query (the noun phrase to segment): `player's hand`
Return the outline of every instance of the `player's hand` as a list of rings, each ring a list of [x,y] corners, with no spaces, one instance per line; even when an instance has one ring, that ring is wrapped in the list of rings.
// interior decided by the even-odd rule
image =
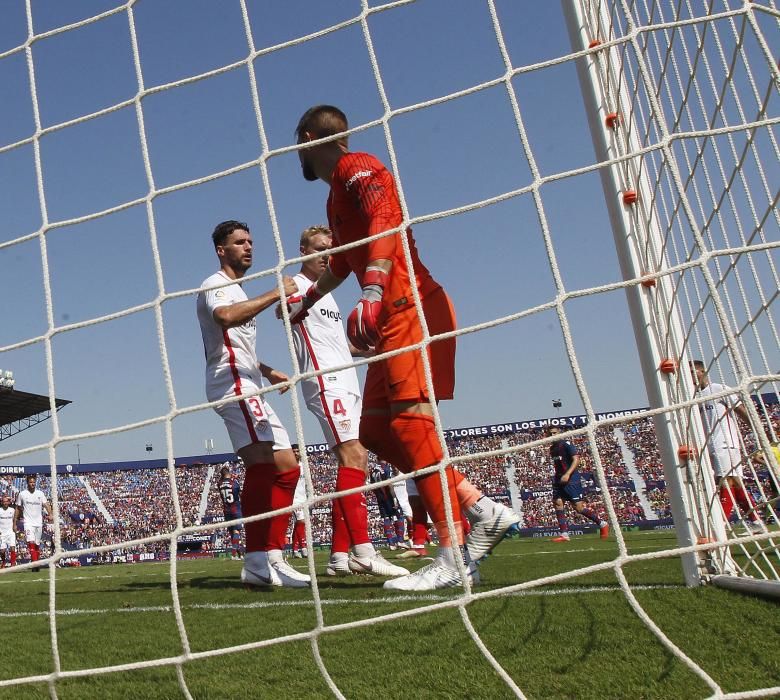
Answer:
[[[569,475],[565,474],[563,474],[560,478],[559,482],[564,485],[568,483],[569,479]]]
[[[289,376],[279,370],[271,369],[265,376],[269,383],[273,385],[289,381]],[[282,394],[289,390],[289,385],[283,387],[279,389],[279,393]]]
[[[324,295],[317,290],[316,283],[310,286],[305,295],[296,295],[286,298],[291,323],[300,323],[308,314],[308,310],[321,299]]]
[[[298,288],[296,283],[292,277],[287,276],[283,276],[283,288],[284,296],[287,297],[294,295],[298,292]]]
[[[379,338],[378,327],[378,321],[382,306],[382,299],[388,275],[383,269],[369,266],[364,276],[362,294],[360,299],[348,318],[347,327],[347,334],[351,343],[360,351],[366,351],[375,346]]]
[[[287,297],[286,301],[291,325],[293,324],[299,323],[305,319],[308,314],[308,308],[305,303],[305,297],[298,295]],[[280,310],[280,319],[281,317],[281,308]]]

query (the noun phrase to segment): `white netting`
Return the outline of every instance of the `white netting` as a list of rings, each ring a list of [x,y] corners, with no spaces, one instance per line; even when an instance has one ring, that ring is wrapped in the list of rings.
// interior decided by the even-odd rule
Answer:
[[[458,608],[465,630],[513,694],[523,698],[523,692],[478,636],[466,607],[474,601],[520,592],[599,571],[614,571],[629,605],[666,648],[705,682],[715,696],[724,696],[719,684],[668,637],[641,607],[622,570],[628,563],[660,557],[694,556],[719,548],[711,543],[648,554],[630,554],[622,537],[597,444],[597,429],[621,425],[631,418],[598,419],[575,349],[566,302],[623,288],[638,291],[640,275],[655,275],[657,283],[647,308],[652,321],[647,335],[656,339],[652,357],[701,357],[731,385],[750,409],[755,428],[762,422],[750,396],[776,388],[778,336],[770,307],[777,297],[778,281],[773,255],[778,246],[778,153],[776,138],[778,70],[769,46],[776,45],[780,17],[775,2],[655,2],[622,0],[577,2],[576,32],[601,44],[545,61],[513,65],[495,3],[487,2],[503,71],[491,79],[442,97],[394,109],[386,94],[381,66],[375,53],[370,19],[409,4],[406,0],[371,8],[365,0],[358,15],[315,33],[261,49],[256,48],[246,1],[239,3],[247,47],[244,59],[182,80],[149,87],[145,82],[133,1],[74,24],[36,34],[32,1],[26,0],[28,40],[0,54],[0,60],[23,54],[27,63],[35,129],[33,135],[0,148],[0,155],[28,145],[33,148],[41,221],[38,230],[0,242],[0,251],[32,241],[40,245],[47,316],[45,333],[0,347],[0,352],[12,352],[36,344],[44,345],[54,436],[46,445],[53,466],[59,443],[111,435],[154,423],[164,427],[169,480],[176,525],[172,530],[126,544],[168,540],[171,552],[170,587],[181,647],[179,654],[150,661],[63,671],[57,637],[57,568],[49,569],[49,615],[53,660],[51,673],[0,681],[0,687],[45,681],[56,698],[58,680],[158,666],[175,666],[182,693],[191,698],[182,667],[185,662],[297,640],[309,640],[322,676],[336,697],[343,697],[328,672],[318,646],[321,635],[442,609]],[[316,624],[310,631],[201,652],[191,651],[177,584],[176,546],[180,535],[217,529],[224,525],[185,526],[177,493],[172,427],[174,419],[209,407],[206,403],[179,408],[169,360],[163,304],[195,295],[198,290],[166,291],[153,201],[162,196],[258,167],[267,203],[278,263],[245,279],[272,277],[280,287],[285,267],[301,258],[285,258],[268,161],[296,150],[294,145],[270,148],[255,73],[256,59],[354,26],[362,31],[381,105],[381,117],[355,125],[352,135],[379,125],[383,130],[390,165],[397,178],[406,225],[423,224],[527,195],[533,200],[554,285],[554,297],[531,307],[457,329],[459,338],[551,310],[559,318],[565,349],[589,423],[577,432],[587,437],[594,459],[594,466],[618,545],[618,556],[607,562],[490,591],[465,590],[462,596],[413,609],[342,624],[326,624],[312,558],[309,563]],[[530,184],[457,207],[418,217],[411,216],[393,138],[393,119],[496,87],[504,88],[531,178]],[[154,314],[169,411],[163,415],[90,433],[62,435],[53,400],[56,392],[52,342],[56,336],[147,310]],[[145,99],[242,68],[247,70],[261,156],[196,179],[158,188],[146,138]],[[58,324],[54,314],[47,235],[56,229],[96,220],[139,205],[145,207],[158,294],[151,301],[76,323]],[[53,221],[48,212],[40,139],[127,107],[135,109],[146,182],[145,195],[85,216]],[[621,186],[613,195],[632,189],[640,195],[637,205],[627,207],[625,226],[638,267],[627,281],[568,289],[562,277],[541,188],[564,179],[609,169]],[[138,91],[133,98],[59,124],[43,127],[40,114],[33,46],[44,39],[117,16],[126,18]],[[543,175],[527,132],[514,78],[576,60],[588,60],[606,113],[589,115],[601,130],[603,115],[616,113],[616,129],[605,131],[615,150],[609,161]],[[644,414],[663,418],[676,445],[695,443],[695,405],[683,367],[668,390],[668,402]],[[707,459],[701,459],[681,481],[693,493],[682,528],[700,535],[709,532],[712,489],[707,490]],[[767,533],[740,539],[739,567],[776,578],[776,551]],[[307,472],[307,539],[312,541],[310,508],[334,495],[317,493]],[[535,441],[523,446],[483,452],[484,457],[525,453],[550,441]],[[438,411],[435,423],[449,464],[463,463],[470,457],[449,453]],[[299,402],[293,395],[292,410],[299,442],[304,443]],[[51,483],[55,522],[60,522],[56,469],[52,468]],[[769,442],[777,436],[754,431],[774,470]],[[53,561],[66,556],[56,526]],[[3,454],[5,460],[35,451],[38,445]],[[758,558],[748,546],[768,548]],[[424,326],[423,348],[432,340]],[[569,14],[574,3],[563,2]]]

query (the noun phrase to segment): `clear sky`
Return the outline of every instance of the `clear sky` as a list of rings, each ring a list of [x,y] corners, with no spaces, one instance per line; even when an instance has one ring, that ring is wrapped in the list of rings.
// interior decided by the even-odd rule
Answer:
[[[45,239],[55,327],[77,323],[153,301],[161,294],[196,289],[218,266],[209,235],[217,221],[234,218],[248,222],[255,241],[255,272],[269,269],[279,261],[260,168],[254,168],[153,198],[154,238],[144,203],[85,223],[48,229]],[[504,84],[465,97],[393,117],[390,126],[402,189],[412,217],[428,215],[529,185],[532,180]],[[549,301],[555,290],[533,198],[528,194],[474,211],[413,227],[422,258],[453,298],[461,326],[483,322]],[[165,416],[170,409],[153,309],[55,335],[52,341],[55,393],[74,402],[59,413],[60,434],[68,436]],[[469,0],[425,0],[372,15],[368,24],[387,100],[395,110],[501,77],[505,72],[486,3]],[[565,415],[584,410],[565,354],[557,315],[547,312],[461,338],[458,349],[456,400],[441,407],[445,426],[473,425],[554,414],[550,399],[561,398]],[[147,95],[141,102],[154,186],[157,191],[258,159],[262,149],[246,65],[202,81]],[[270,150],[292,145],[297,119],[313,103],[339,104],[354,126],[382,117],[383,109],[360,23],[311,41],[261,55],[254,62],[263,125]],[[85,216],[148,195],[136,110],[133,104],[95,119],[46,134],[39,140],[49,223]],[[32,50],[41,123],[46,128],[133,98],[138,92],[126,11],[98,22],[34,42]],[[238,1],[141,0],[132,7],[146,89],[241,61],[249,52]],[[566,303],[576,349],[595,410],[628,408],[648,404],[622,290]],[[541,194],[564,284],[569,291],[617,281],[620,274],[598,174],[587,174],[544,185]],[[593,163],[595,158],[574,64],[569,62],[518,76],[513,81],[538,169],[545,175]],[[0,367],[14,370],[19,390],[48,394],[44,342],[6,349],[47,332],[42,244],[38,236],[0,249],[0,292],[5,300],[0,331]],[[513,66],[532,64],[571,52],[559,3],[552,0],[498,0],[496,7]],[[165,343],[177,409],[204,403],[203,354],[193,293],[162,303]],[[325,221],[326,186],[303,181],[295,152],[267,160],[271,197],[286,257],[295,257],[301,229]],[[255,48],[270,47],[358,16],[359,0],[314,1],[248,2]],[[0,152],[0,243],[38,232],[43,224],[31,144]],[[0,58],[0,149],[34,134],[32,99],[24,51]],[[159,424],[104,437],[78,440],[82,463],[166,456],[164,426]],[[231,450],[220,417],[208,409],[175,418],[172,431],[175,455],[203,454],[205,438],[213,438],[216,453]],[[36,0],[31,4],[36,35],[111,9],[116,2]],[[258,355],[264,362],[291,373],[292,364],[281,324],[268,312],[258,318]],[[0,55],[25,42],[27,34],[24,0],[4,0],[0,12]],[[49,461],[45,451],[9,458],[7,452],[50,441],[53,424],[48,422],[0,444],[0,464],[29,464]],[[389,163],[385,134],[380,126],[352,136],[351,149],[371,151]],[[335,293],[345,317],[360,292],[352,279]],[[269,399],[292,432],[289,394]],[[77,461],[76,439],[57,446],[57,463]],[[249,296],[269,289],[274,280],[269,276],[245,284]],[[305,440],[321,442],[317,423],[304,415]],[[152,242],[160,253],[163,290],[158,287]]]

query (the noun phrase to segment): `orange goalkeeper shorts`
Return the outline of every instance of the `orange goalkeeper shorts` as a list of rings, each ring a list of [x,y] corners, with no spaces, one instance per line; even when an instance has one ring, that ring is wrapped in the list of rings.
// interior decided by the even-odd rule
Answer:
[[[392,402],[427,402],[431,401],[425,377],[422,355],[418,348],[369,365],[366,377],[363,399],[363,408],[385,408]],[[456,337],[439,340],[434,339],[426,348],[431,367],[435,401],[452,399],[454,394]],[[380,341],[376,349],[379,354],[411,345],[422,340],[422,329],[413,305],[410,309],[391,315],[382,327]],[[425,317],[431,337],[454,330],[456,326],[455,312],[447,293],[440,286],[421,300]]]

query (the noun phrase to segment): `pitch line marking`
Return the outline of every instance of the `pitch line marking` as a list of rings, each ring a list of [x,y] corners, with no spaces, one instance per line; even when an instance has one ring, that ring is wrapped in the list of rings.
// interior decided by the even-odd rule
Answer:
[[[186,610],[244,610],[270,608],[299,607],[309,607],[315,605],[312,599],[287,601],[238,603],[199,603],[180,606]],[[411,602],[442,602],[457,596],[427,594],[425,595],[401,595],[367,599],[323,599],[319,602],[324,606],[357,604],[362,605],[389,604]],[[551,597],[563,595],[594,593],[606,593],[623,592],[619,586],[592,586],[588,587],[572,587],[550,590],[527,590],[511,593],[501,597],[519,598],[524,597]],[[172,605],[113,608],[89,609],[74,608],[57,610],[55,615],[60,616],[95,615],[113,613],[172,612]],[[30,617],[48,617],[49,611],[29,611],[25,612],[0,612],[0,619],[10,619]],[[631,591],[666,590],[678,590],[686,587],[682,585],[666,584],[632,586]]]

